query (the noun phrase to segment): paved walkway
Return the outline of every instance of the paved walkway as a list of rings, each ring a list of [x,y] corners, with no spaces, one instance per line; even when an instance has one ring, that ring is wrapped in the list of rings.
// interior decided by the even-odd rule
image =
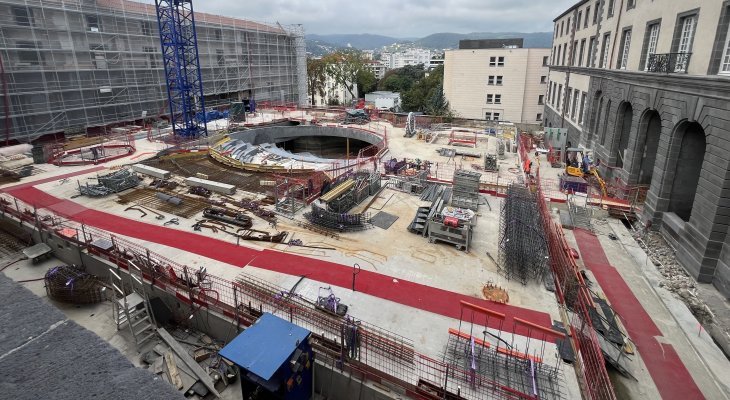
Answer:
[[[40,181],[8,188],[3,191],[29,204],[48,209],[72,220],[110,232],[179,249],[242,268],[248,265],[296,276],[305,275],[311,279],[348,289],[352,286],[353,267],[308,257],[280,252],[275,250],[257,250],[197,234],[144,223],[89,208],[72,201],[58,198],[32,186]],[[511,332],[514,316],[547,327],[552,326],[550,314],[520,307],[491,302],[481,299],[369,271],[361,271],[356,277],[356,290],[380,298],[459,320],[461,311],[459,302],[463,300],[507,315],[503,329]],[[526,336],[530,333],[520,325],[515,333]],[[490,327],[499,329],[498,320],[491,318]],[[538,331],[529,335],[537,339],[545,339]],[[91,172],[87,170],[77,174]],[[47,181],[61,178],[55,177]]]
[[[577,228],[574,233],[584,264],[592,272],[612,306],[621,317],[630,337],[636,344],[642,359],[663,399],[703,399],[704,395],[697,385],[672,345],[661,341],[664,335],[641,304],[620,274],[610,263],[597,237],[591,233]]]

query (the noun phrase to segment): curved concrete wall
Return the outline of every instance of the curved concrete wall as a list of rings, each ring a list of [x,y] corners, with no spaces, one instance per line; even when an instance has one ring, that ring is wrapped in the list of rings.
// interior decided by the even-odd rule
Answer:
[[[230,138],[234,140],[239,140],[256,145],[267,143],[278,143],[285,142],[300,137],[314,137],[318,136],[325,137],[338,137],[356,139],[372,144],[377,144],[383,141],[382,137],[376,134],[362,130],[339,127],[313,126],[276,126],[272,127],[256,128],[231,134]]]

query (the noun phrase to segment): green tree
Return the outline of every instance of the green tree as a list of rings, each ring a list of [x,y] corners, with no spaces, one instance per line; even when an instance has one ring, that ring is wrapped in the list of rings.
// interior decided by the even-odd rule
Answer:
[[[417,65],[415,66],[409,65],[404,67],[387,71],[378,84],[378,90],[386,90],[400,93],[402,94],[407,91],[419,80],[423,78],[425,71],[424,73],[423,65]]]
[[[327,75],[334,79],[339,84],[345,87],[353,98],[357,97],[352,90],[357,84],[357,79],[360,72],[368,69],[365,65],[365,59],[360,51],[354,50],[342,50],[323,57],[323,61],[325,62]]]
[[[448,102],[443,93],[443,66],[439,66],[433,70],[425,77],[414,83],[410,89],[401,94],[402,102],[402,107],[404,111],[423,112],[430,115],[450,117],[454,116],[450,110]]]
[[[307,58],[307,73],[308,91],[311,98],[311,104],[315,106],[315,100],[316,94],[323,98],[325,95],[326,67],[326,63],[321,59]]]
[[[358,94],[363,98],[365,93],[369,93],[375,90],[377,86],[378,81],[372,71],[368,69],[363,69],[358,72],[356,79],[358,90]]]

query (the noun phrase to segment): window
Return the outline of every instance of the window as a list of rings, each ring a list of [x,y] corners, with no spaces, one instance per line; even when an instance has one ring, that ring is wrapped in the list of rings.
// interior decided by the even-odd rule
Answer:
[[[502,80],[503,76],[496,76],[490,75],[488,78],[488,85],[502,85]]]
[[[695,31],[696,20],[697,16],[695,15],[690,15],[680,19],[681,29],[679,36],[679,41],[677,49],[677,53],[690,53],[692,48],[692,44]],[[686,71],[687,63],[687,59],[684,57],[678,56],[675,66],[675,72],[682,72]]]
[[[595,65],[594,61],[595,47],[595,43],[596,41],[594,37],[591,37],[589,40],[588,53],[586,62],[586,66],[589,67],[594,67]]]
[[[149,68],[158,68],[156,56],[158,52],[156,48],[152,47],[144,47],[143,50],[144,53],[147,53],[148,64]]]
[[[586,17],[584,21],[584,28],[586,28],[588,27],[588,23],[590,14],[591,7],[589,5],[586,9],[585,17],[586,15]]]
[[[610,33],[606,33],[604,36],[603,41],[603,46],[601,52],[601,59],[600,68],[606,68],[607,66],[608,59],[610,50]]]
[[[577,109],[579,98],[579,93],[580,93],[578,89],[574,89],[573,91],[573,95],[571,107],[571,119],[575,121],[577,116]]]
[[[609,0],[607,6],[607,18],[611,18],[614,14],[614,12],[615,0]]]
[[[578,62],[577,66],[583,66],[583,61],[585,50],[586,40],[584,39],[582,39],[580,45],[579,55]]]
[[[561,54],[562,46],[558,46],[557,51],[557,60],[556,64],[560,64]]]
[[[485,115],[485,119],[487,120],[498,121],[500,118],[500,113],[498,112],[486,112]]]
[[[577,57],[578,45],[578,41],[576,40],[573,44],[571,55],[572,63],[573,66],[577,65]]]
[[[490,57],[489,66],[492,67],[500,67],[504,66],[505,57],[501,56],[499,57]]]
[[[562,37],[564,33],[564,22],[566,21],[561,21],[560,32],[560,36]]]
[[[724,46],[723,57],[722,55],[720,70],[720,74],[730,74],[730,25],[726,36],[726,40]]]
[[[225,66],[225,61],[224,50],[220,49],[216,49],[217,63],[218,66]]]
[[[543,58],[543,62],[542,65],[544,66],[548,66],[549,57],[548,56],[544,56]]]
[[[647,35],[648,38],[646,46],[645,59],[646,57],[644,68],[647,71],[649,67],[649,62],[652,55],[656,54],[658,38],[660,27],[660,23],[656,23],[649,26],[647,30],[648,30]]]
[[[563,89],[563,88],[562,84],[560,84],[559,86],[558,84],[558,89],[557,102],[558,102],[557,106],[557,110],[560,111],[562,108]]]
[[[105,49],[104,45],[100,44],[90,44],[90,48],[92,56],[92,60],[96,69],[107,69],[107,63]]]
[[[35,43],[33,42],[17,42],[16,46],[20,49],[29,49],[27,50],[18,52],[18,64],[25,66],[32,65],[36,66],[40,64],[40,56]]]
[[[597,24],[598,18],[599,7],[597,5],[594,10],[593,18],[592,23],[593,25]]]
[[[621,58],[619,62],[619,69],[627,69],[629,51],[631,38],[631,29],[626,29],[623,33],[621,49]]]
[[[153,36],[151,24],[149,21],[142,21],[141,23],[141,27],[142,35],[149,36]]]
[[[636,7],[636,0],[627,0],[627,7],[626,9],[627,11],[632,9]]]
[[[487,104],[493,104],[493,94],[487,94],[486,101]]]
[[[538,101],[538,105],[544,105],[544,95],[539,95]]]
[[[576,22],[576,30],[580,30],[581,29],[582,11],[579,11]]]
[[[555,103],[555,83],[553,82],[551,82],[550,87],[551,87],[550,94],[550,102],[554,107]]]
[[[221,40],[222,38],[222,31],[220,29],[216,29],[214,32],[215,39],[217,40]]]
[[[581,99],[579,112],[578,117],[579,118],[578,123],[582,126],[584,120],[584,116],[586,100],[587,95],[584,91],[581,95]]]
[[[542,121],[542,113],[537,113],[536,117],[536,121]]]
[[[486,104],[501,104],[501,94],[487,94]]]
[[[87,15],[86,18],[88,30],[93,32],[97,32],[101,31],[101,28],[98,16],[94,15]]]
[[[566,65],[566,59],[565,61],[567,54],[567,44],[566,42],[563,46],[562,63],[562,65]]]
[[[14,16],[15,24],[23,26],[31,26],[33,23],[33,16],[32,11],[25,7],[12,7],[12,11]]]
[[[546,84],[547,82],[547,76],[541,76],[540,81],[541,84]]]

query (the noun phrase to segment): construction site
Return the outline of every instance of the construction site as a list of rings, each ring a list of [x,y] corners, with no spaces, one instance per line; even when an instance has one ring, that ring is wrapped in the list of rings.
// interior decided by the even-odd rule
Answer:
[[[205,109],[206,79],[201,79],[191,2],[158,0],[150,12],[156,12],[167,79],[159,96],[167,95],[167,125],[129,119],[101,135],[95,130],[49,142],[41,148],[23,144],[0,148],[0,294],[5,300],[0,306],[0,384],[6,398],[41,398],[356,399],[730,399],[727,351],[714,316],[686,274],[667,272],[674,254],[662,238],[639,221],[648,188],[603,179],[597,170],[592,150],[568,146],[564,130],[504,122],[438,118],[355,109],[303,107],[292,95],[252,97],[220,107],[215,116]],[[42,384],[27,382],[39,370],[44,371]]]

